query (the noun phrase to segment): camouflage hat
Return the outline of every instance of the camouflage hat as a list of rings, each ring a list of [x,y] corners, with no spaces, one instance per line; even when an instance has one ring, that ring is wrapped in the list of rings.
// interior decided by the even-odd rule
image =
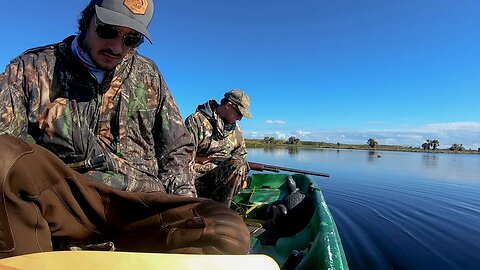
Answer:
[[[95,6],[96,14],[102,23],[118,26],[126,27],[135,30],[144,35],[152,44],[152,41],[147,29],[153,16],[154,6],[153,0],[105,0],[99,1],[101,4]]]
[[[229,101],[236,105],[243,116],[251,119],[253,117],[252,116],[249,110],[250,103],[249,96],[241,90],[235,89],[225,93],[225,98]]]

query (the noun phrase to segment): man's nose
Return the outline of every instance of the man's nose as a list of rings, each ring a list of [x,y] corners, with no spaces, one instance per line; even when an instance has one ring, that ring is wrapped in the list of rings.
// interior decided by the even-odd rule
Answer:
[[[112,49],[113,53],[118,54],[119,54],[124,50],[123,37],[122,35],[118,35],[116,38],[112,39],[111,38],[110,47]]]

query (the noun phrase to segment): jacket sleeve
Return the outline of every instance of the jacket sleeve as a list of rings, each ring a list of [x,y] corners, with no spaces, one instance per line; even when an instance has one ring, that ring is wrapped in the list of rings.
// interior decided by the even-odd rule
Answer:
[[[195,147],[194,156],[194,161],[197,156],[205,157],[204,154],[199,154],[200,146],[206,138],[205,137],[205,127],[202,125],[201,114],[202,113],[196,112],[187,117],[185,121],[187,128],[191,135]],[[203,164],[194,162],[193,167],[195,178],[199,178],[209,171],[213,169],[218,165],[212,162],[207,162]]]
[[[197,152],[201,137],[200,135],[201,133],[202,127],[198,122],[198,120],[196,116],[196,112],[187,117],[185,121],[185,124],[191,136],[194,146],[194,159],[195,157]]]
[[[23,83],[24,71],[22,61],[18,58],[8,65],[4,73],[0,74],[0,134],[7,134],[24,139],[27,137],[27,112],[25,100],[25,93]]]
[[[172,96],[162,77],[160,83],[160,94],[161,98],[157,114],[154,133],[155,139],[155,149],[159,167],[158,176],[168,193],[194,197],[197,195],[194,182],[193,165],[193,161],[194,145]]]
[[[237,127],[235,131],[235,136],[238,142],[238,146],[232,151],[232,156],[237,157],[243,160],[246,160],[247,154],[246,146],[242,131],[239,125],[237,125]]]

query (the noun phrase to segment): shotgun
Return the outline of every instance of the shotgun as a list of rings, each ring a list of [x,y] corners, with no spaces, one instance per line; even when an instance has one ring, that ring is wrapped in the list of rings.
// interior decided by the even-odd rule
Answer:
[[[306,174],[324,177],[330,177],[330,175],[325,173],[316,172],[297,169],[277,166],[265,164],[256,163],[252,162],[248,162],[250,169],[258,171],[266,171],[277,172],[277,173],[281,171],[292,172],[297,173]]]
[[[248,162],[248,164],[251,170],[259,171],[263,171],[278,172],[282,171],[298,173],[324,177],[330,177],[330,175],[325,173],[316,172],[297,169],[264,164],[252,162]],[[224,158],[206,157],[196,157],[195,160],[196,163],[204,164],[208,162],[212,162],[216,163],[221,162],[225,160]]]

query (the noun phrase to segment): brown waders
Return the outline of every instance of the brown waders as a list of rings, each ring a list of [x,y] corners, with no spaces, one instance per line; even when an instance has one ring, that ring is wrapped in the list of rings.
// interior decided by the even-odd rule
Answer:
[[[172,195],[158,192],[144,193],[135,193],[120,191],[100,183],[95,182],[69,168],[53,154],[44,148],[6,135],[1,135],[0,143],[0,258],[30,253],[56,250],[56,247],[72,244],[84,245],[112,241],[118,250],[129,251],[183,253],[210,254],[246,254],[250,243],[249,232],[242,220],[235,212],[221,204],[210,200]]]

